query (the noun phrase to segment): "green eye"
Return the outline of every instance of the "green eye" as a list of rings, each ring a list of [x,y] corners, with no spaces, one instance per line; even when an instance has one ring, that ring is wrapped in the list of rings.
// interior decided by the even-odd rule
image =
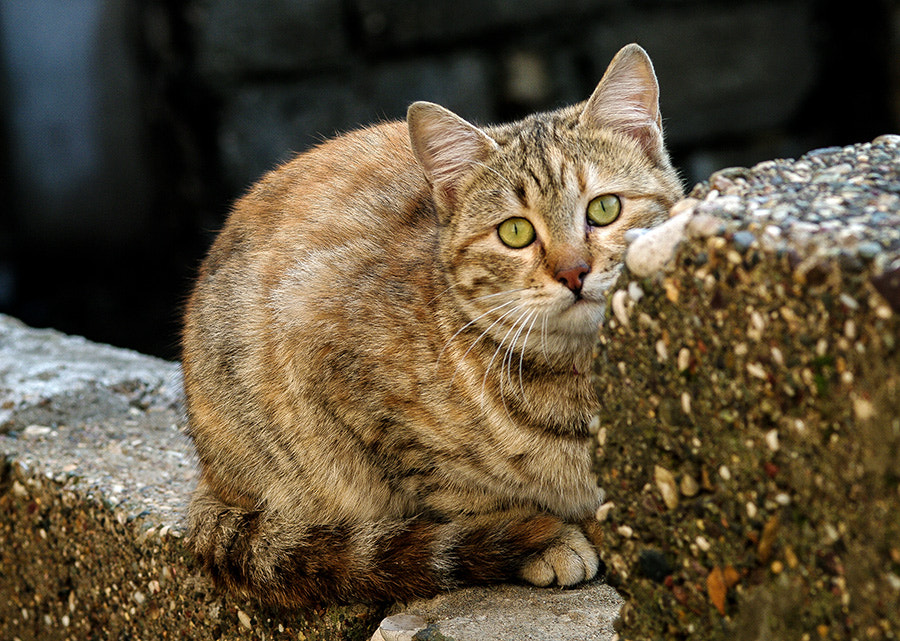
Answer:
[[[587,209],[587,216],[589,223],[595,226],[602,226],[609,225],[617,219],[621,210],[621,203],[619,197],[613,194],[605,194],[592,199],[589,203]]]
[[[498,234],[502,242],[506,245],[512,248],[522,248],[532,243],[535,239],[536,235],[534,227],[527,219],[519,217],[515,217],[503,221],[498,227]]]

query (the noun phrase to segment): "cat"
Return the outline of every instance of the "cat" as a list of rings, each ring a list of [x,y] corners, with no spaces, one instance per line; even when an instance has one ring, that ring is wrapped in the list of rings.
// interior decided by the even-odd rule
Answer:
[[[412,103],[405,121],[383,123],[327,141],[267,174],[237,202],[202,265],[184,314],[183,367],[190,435],[198,453],[200,477],[188,511],[189,544],[219,585],[268,603],[298,607],[329,603],[407,600],[462,586],[519,580],[540,586],[577,584],[598,573],[598,553],[585,531],[602,495],[591,469],[588,424],[598,405],[589,377],[595,335],[604,314],[606,292],[621,270],[625,230],[659,223],[683,191],[663,143],[656,76],[645,51],[633,43],[618,52],[588,101],[509,124],[479,128],[434,103]]]

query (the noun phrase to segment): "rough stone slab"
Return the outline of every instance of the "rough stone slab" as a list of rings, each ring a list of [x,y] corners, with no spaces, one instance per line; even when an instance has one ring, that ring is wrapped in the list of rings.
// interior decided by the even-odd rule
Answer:
[[[900,136],[885,136],[870,144],[816,150],[796,160],[778,160],[717,172],[679,204],[680,215],[635,241],[626,258],[627,271],[611,295],[612,315],[601,330],[601,346],[595,364],[595,386],[603,404],[597,434],[597,465],[609,502],[602,511],[606,528],[600,554],[624,597],[621,636],[628,639],[896,639],[900,634],[900,276]],[[644,261],[647,252],[669,253],[660,261]],[[652,237],[672,234],[678,242],[655,242]]]
[[[68,337],[52,330],[35,330],[7,316],[0,315],[0,433],[32,423],[49,424],[56,418],[65,418],[68,422],[86,418],[92,412],[102,416],[126,411],[131,407],[144,409],[170,407],[177,403],[181,388],[179,365],[142,355],[132,351],[92,343],[80,337]]]
[[[414,602],[395,609],[409,620],[418,620],[417,624],[407,625],[413,639],[453,639],[457,641],[506,641],[513,639],[520,641],[612,641],[615,637],[613,625],[622,604],[621,598],[609,585],[596,581],[585,586],[574,589],[537,589],[520,586],[499,586],[483,589],[465,589],[439,596],[433,599]],[[387,626],[383,623],[373,641],[394,641],[384,631]],[[390,623],[396,615],[389,618]]]
[[[217,592],[183,545],[184,514],[196,473],[191,445],[183,433],[179,365],[48,330],[30,329],[10,317],[0,316],[0,404],[4,409],[0,446],[0,639],[11,639],[180,638],[202,639],[237,638],[351,640],[370,639],[385,614],[386,606],[351,606],[303,611],[276,610]],[[580,590],[546,590],[517,586],[465,590],[407,606],[445,636],[459,641],[487,639],[608,639],[619,602],[613,590],[597,583]]]

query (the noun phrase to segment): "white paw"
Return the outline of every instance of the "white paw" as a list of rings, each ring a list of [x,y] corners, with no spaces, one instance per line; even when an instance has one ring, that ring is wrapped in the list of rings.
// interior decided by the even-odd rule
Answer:
[[[521,578],[530,583],[542,587],[556,583],[562,586],[572,585],[592,578],[596,575],[599,565],[599,560],[596,550],[577,526],[569,525],[562,538],[538,556],[524,565],[520,572]]]

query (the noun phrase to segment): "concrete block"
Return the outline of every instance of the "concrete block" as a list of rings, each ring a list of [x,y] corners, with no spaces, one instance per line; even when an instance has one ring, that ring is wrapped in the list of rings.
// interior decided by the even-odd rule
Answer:
[[[519,586],[498,586],[484,589],[480,588],[464,589],[394,608],[395,614],[384,621],[380,627],[381,637],[373,636],[372,641],[392,641],[390,635],[394,628],[410,630],[412,639],[454,639],[458,641],[507,641],[511,639],[552,639],[556,641],[613,641],[616,637],[613,624],[622,605],[621,598],[613,589],[599,580],[575,589],[536,589]]]
[[[796,160],[767,161],[749,169],[733,168],[716,173],[676,206],[681,214],[635,240],[626,257],[627,270],[611,295],[613,314],[602,328],[594,381],[601,401],[597,465],[609,501],[604,511],[606,531],[600,555],[627,601],[622,610],[622,638],[783,639],[892,639],[900,630],[900,342],[900,136],[886,136],[871,144],[816,150]],[[654,268],[643,254],[662,255]]]

